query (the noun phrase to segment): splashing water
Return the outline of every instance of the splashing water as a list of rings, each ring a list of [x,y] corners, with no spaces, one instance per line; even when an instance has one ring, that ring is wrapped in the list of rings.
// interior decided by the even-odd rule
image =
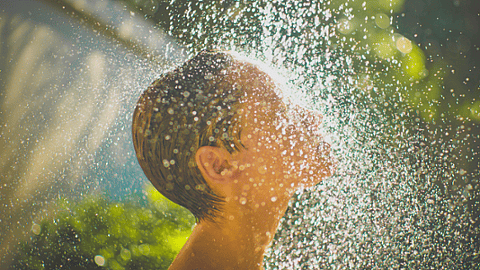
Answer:
[[[359,17],[368,13],[368,5],[376,5],[371,1],[357,3],[350,1],[303,3],[292,1],[275,1],[255,4],[243,8],[236,5],[222,11],[214,20],[219,25],[229,20],[227,15],[255,10],[259,15],[254,17],[261,29],[244,26],[245,22],[233,15],[230,19],[244,31],[237,36],[227,33],[193,31],[204,45],[216,44],[220,47],[244,51],[284,72],[298,101],[325,114],[324,131],[339,161],[336,174],[310,190],[298,192],[279,229],[266,260],[266,269],[382,269],[441,268],[445,269],[479,267],[478,221],[476,215],[474,186],[478,177],[478,167],[470,171],[470,180],[465,180],[466,171],[457,167],[476,163],[468,158],[477,155],[474,147],[466,147],[468,135],[459,130],[454,141],[441,135],[452,126],[437,124],[432,108],[421,107],[421,102],[415,103],[415,92],[410,92],[400,82],[383,75],[390,69],[404,70],[415,67],[407,62],[419,52],[412,42],[390,27],[395,10],[400,10],[403,1],[387,1],[371,9],[379,11],[372,18],[366,16],[362,26]],[[427,78],[425,68],[420,60],[418,73],[409,73],[414,79]],[[466,154],[447,154],[457,147],[465,148]],[[456,156],[462,161],[444,162]],[[414,104],[424,110],[409,110]],[[455,178],[463,184],[451,184]],[[474,123],[469,125],[473,130],[478,130]],[[366,39],[375,39],[369,45]]]
[[[480,254],[477,204],[478,198],[478,145],[478,126],[462,118],[456,122],[443,120],[439,110],[424,104],[440,102],[440,98],[432,94],[440,87],[426,68],[420,49],[392,27],[394,14],[400,11],[404,1],[318,1],[313,4],[291,1],[278,1],[246,3],[229,1],[184,4],[180,1],[171,1],[170,25],[160,25],[183,44],[190,55],[211,46],[239,51],[262,61],[276,69],[287,78],[291,92],[289,96],[324,115],[323,130],[338,160],[336,174],[310,190],[298,191],[285,216],[265,260],[266,269],[432,269],[473,269],[479,266]],[[30,127],[29,132],[43,134],[38,138],[25,136],[10,148],[18,148],[23,153],[33,152],[24,159],[32,164],[2,158],[2,167],[19,166],[29,173],[4,185],[4,191],[19,187],[20,199],[14,203],[36,211],[50,211],[43,203],[56,196],[71,196],[70,187],[82,194],[106,186],[110,188],[116,184],[105,184],[113,179],[123,178],[119,193],[133,193],[137,183],[127,180],[142,174],[131,158],[129,126],[132,105],[141,91],[162,72],[181,62],[181,58],[155,67],[117,47],[111,50],[98,50],[104,41],[73,49],[64,47],[66,57],[72,62],[81,57],[86,65],[70,71],[69,77],[89,69],[90,82],[58,82],[47,95],[57,96],[61,108],[44,116],[32,114],[25,117],[23,129],[35,117],[46,117]],[[428,79],[427,90],[409,91],[411,84]],[[15,216],[16,205],[6,212],[22,225],[31,217]],[[13,224],[3,223],[2,232],[16,233]],[[3,138],[14,138],[15,131],[4,129],[0,133]],[[27,114],[38,107],[33,100],[25,106]],[[65,131],[51,134],[41,127],[42,122],[48,128]],[[96,37],[77,30],[78,40],[83,41],[82,36]],[[115,175],[113,168],[123,167],[124,175]],[[131,22],[122,35],[134,32]],[[470,109],[473,120],[477,112],[473,105]],[[105,102],[85,102],[84,97]],[[42,146],[56,143],[52,151]],[[404,84],[399,81],[402,76],[409,76]],[[103,59],[107,55],[114,55],[106,63]],[[84,110],[72,110],[72,106],[78,106]],[[79,85],[85,92],[75,92]],[[16,24],[19,19],[12,18],[11,23]],[[97,170],[103,171],[99,180]],[[74,149],[85,149],[80,154]],[[41,72],[29,71],[39,76]]]

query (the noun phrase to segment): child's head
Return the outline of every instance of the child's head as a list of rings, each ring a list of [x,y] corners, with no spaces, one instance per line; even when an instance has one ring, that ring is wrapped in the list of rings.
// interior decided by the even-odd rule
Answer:
[[[195,154],[200,146],[222,146],[230,152],[241,150],[242,145],[239,139],[240,133],[240,128],[236,114],[239,107],[239,99],[243,92],[226,81],[227,70],[232,68],[234,60],[230,55],[220,52],[208,52],[204,51],[178,68],[164,75],[153,83],[143,94],[139,100],[133,116],[133,139],[139,162],[147,177],[162,194],[174,202],[188,208],[199,220],[212,218],[220,210],[223,199],[213,192],[206,183],[195,163]]]
[[[326,150],[308,138],[319,135],[315,132],[318,116],[307,113],[299,114],[302,123],[292,125],[285,110],[285,106],[278,94],[271,78],[251,63],[239,60],[227,53],[217,51],[211,52],[203,51],[182,66],[164,75],[153,83],[141,96],[134,113],[132,130],[134,144],[139,162],[147,177],[164,196],[190,210],[198,220],[213,220],[222,210],[226,196],[211,186],[204,176],[208,174],[208,162],[199,166],[198,162],[201,154],[200,148],[205,149],[221,149],[228,155],[236,155],[246,166],[239,166],[237,161],[232,161],[220,152],[220,161],[210,165],[212,172],[220,177],[233,175],[254,181],[254,174],[262,183],[273,178],[281,178],[279,183],[251,185],[260,191],[263,187],[267,193],[278,186],[295,186],[290,178],[315,178],[310,182],[318,182],[324,177],[332,172],[332,161],[324,157]],[[272,171],[268,178],[261,167],[249,171],[250,165],[255,163]],[[224,175],[228,169],[230,174]],[[237,153],[243,153],[243,157]]]

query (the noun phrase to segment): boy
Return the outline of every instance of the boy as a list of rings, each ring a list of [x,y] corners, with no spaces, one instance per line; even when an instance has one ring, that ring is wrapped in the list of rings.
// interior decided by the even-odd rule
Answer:
[[[279,89],[269,75],[254,64],[225,52],[213,51],[204,51],[173,71],[166,74],[152,84],[141,96],[134,112],[132,129],[135,148],[139,162],[147,177],[164,196],[190,210],[198,221],[187,242],[168,269],[263,269],[263,256],[288,205],[289,200],[297,188],[312,186],[333,173],[335,164],[329,156],[329,146],[322,141],[317,129],[322,117],[310,111],[284,103]]]

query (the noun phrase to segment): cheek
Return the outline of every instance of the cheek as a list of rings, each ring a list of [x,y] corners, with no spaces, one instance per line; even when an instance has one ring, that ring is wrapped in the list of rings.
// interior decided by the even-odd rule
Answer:
[[[314,134],[304,126],[291,124],[278,127],[277,137],[281,137],[282,141],[279,148],[281,148],[280,154],[284,169],[283,170],[287,173],[308,182],[318,182],[325,177],[331,175],[335,169],[335,162],[330,153],[330,146],[326,143],[325,143],[320,135]]]
[[[304,151],[308,148],[308,140],[306,136],[305,130],[303,130],[301,126],[296,125],[287,123],[283,123],[277,127],[276,137],[276,141],[279,146],[282,150],[282,155],[287,155],[293,157],[297,157],[299,158],[304,156],[308,152]]]
[[[306,147],[306,141],[302,134],[295,133],[296,129],[294,126],[289,125],[284,127],[278,128],[270,137],[270,142],[273,146],[274,150],[271,154],[276,156],[279,164],[282,167],[281,170],[289,174],[297,174],[294,172],[299,171],[298,164],[303,161],[307,158],[309,153],[305,151]]]

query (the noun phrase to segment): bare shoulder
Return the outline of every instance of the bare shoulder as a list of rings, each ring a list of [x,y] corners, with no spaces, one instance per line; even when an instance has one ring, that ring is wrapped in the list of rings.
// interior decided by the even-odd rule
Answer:
[[[188,241],[176,257],[168,269],[169,270],[189,270],[212,269],[206,265],[203,259],[195,252],[191,241]],[[191,240],[192,236],[191,238],[188,240]]]

